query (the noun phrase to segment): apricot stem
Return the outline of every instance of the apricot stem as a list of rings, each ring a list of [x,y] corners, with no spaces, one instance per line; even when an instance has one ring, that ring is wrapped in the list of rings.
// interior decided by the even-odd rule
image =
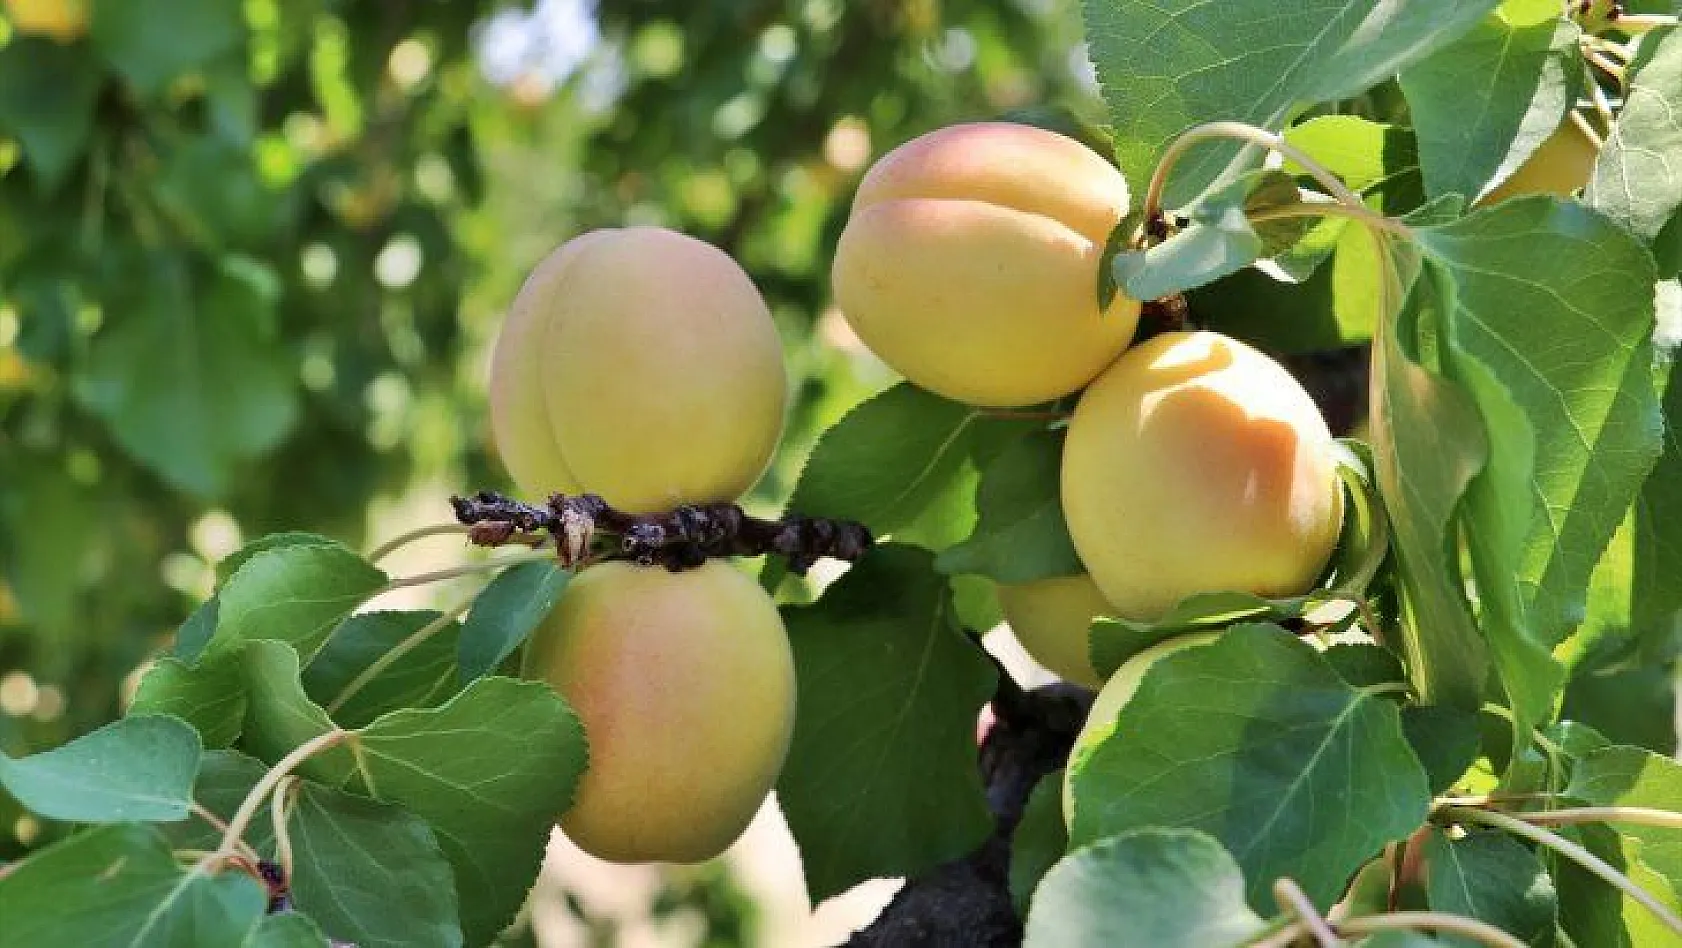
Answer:
[[[1276,902],[1282,910],[1294,916],[1298,924],[1308,932],[1322,948],[1337,948],[1343,943],[1318,911],[1298,884],[1288,877],[1281,877],[1274,882],[1273,891]]]
[[[1161,213],[1162,198],[1168,175],[1174,166],[1192,146],[1208,141],[1224,139],[1235,140],[1259,146],[1278,153],[1299,165],[1341,203],[1353,207],[1364,207],[1359,196],[1328,170],[1278,134],[1243,123],[1231,121],[1217,121],[1196,126],[1179,135],[1168,147],[1158,162],[1149,183],[1142,207],[1144,219],[1149,221]]]
[[[1620,823],[1676,829],[1682,829],[1682,813],[1644,807],[1622,806],[1582,807],[1542,811],[1523,812],[1512,814],[1530,823],[1541,825],[1568,825],[1593,822]]]
[[[476,599],[476,595],[467,598],[427,623],[374,660],[344,687],[325,709],[330,716],[337,713],[348,700],[397,661],[440,631],[465,612]]]
[[[1351,935],[1365,935],[1392,930],[1416,930],[1423,929],[1458,935],[1478,941],[1493,948],[1525,948],[1525,943],[1516,937],[1477,919],[1440,912],[1416,911],[1401,911],[1347,919],[1338,926],[1341,933]]]
[[[264,774],[248,793],[231,819],[216,850],[199,863],[199,867],[211,869],[234,854],[243,841],[243,834],[261,806],[271,795],[277,785],[303,763],[316,754],[338,745],[351,737],[351,732],[335,728],[318,735],[298,745]]]
[[[538,550],[511,556],[498,558],[391,580],[373,594],[370,598],[399,589],[486,572],[530,562],[553,561],[555,557],[554,551]]]
[[[371,562],[377,562],[400,548],[418,540],[434,536],[452,534],[459,535],[468,533],[468,527],[457,523],[438,523],[410,530],[391,539],[373,549],[366,557]]]
[[[1532,842],[1551,849],[1620,890],[1643,906],[1668,928],[1682,935],[1682,920],[1655,897],[1612,866],[1581,845],[1519,818],[1495,811],[1464,807],[1450,807],[1442,811],[1445,817],[1463,822],[1480,824],[1503,830]]]
[[[272,832],[275,843],[276,861],[281,869],[282,879],[289,887],[293,872],[293,851],[288,828],[289,812],[292,801],[292,794],[300,780],[294,773],[276,783],[270,804]]]
[[[1677,26],[1679,22],[1678,16],[1662,14],[1622,14],[1612,21],[1611,26],[1619,31],[1633,35],[1664,28]]]
[[[1305,204],[1285,205],[1258,211],[1248,217],[1252,224],[1275,220],[1308,217],[1335,217],[1352,219],[1400,236],[1406,236],[1409,232],[1405,224],[1399,221],[1379,215],[1362,206],[1351,206],[1338,203],[1303,203]]]

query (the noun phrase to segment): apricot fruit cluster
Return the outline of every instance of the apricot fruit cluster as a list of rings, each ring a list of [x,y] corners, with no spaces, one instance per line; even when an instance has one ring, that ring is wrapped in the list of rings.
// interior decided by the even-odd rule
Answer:
[[[690,504],[734,501],[760,477],[780,438],[788,390],[780,341],[766,304],[744,271],[724,253],[694,238],[657,227],[588,232],[563,244],[538,265],[514,300],[493,349],[489,389],[492,433],[503,462],[519,486],[533,494],[594,492],[625,513],[652,513]],[[716,856],[740,836],[770,791],[786,756],[794,719],[795,668],[785,629],[771,596],[735,568],[715,561],[682,571],[606,561],[582,569],[530,641],[527,669],[562,694],[581,717],[589,747],[589,764],[559,822],[564,833],[585,852],[616,862],[699,862]]]

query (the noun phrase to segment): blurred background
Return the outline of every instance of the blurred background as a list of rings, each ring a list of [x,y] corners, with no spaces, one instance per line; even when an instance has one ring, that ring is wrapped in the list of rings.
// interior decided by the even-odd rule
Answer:
[[[140,669],[212,588],[214,563],[247,540],[282,529],[323,532],[363,549],[413,526],[447,518],[449,493],[510,486],[489,446],[484,379],[487,348],[527,269],[563,239],[597,226],[660,224],[702,237],[737,257],[768,298],[782,333],[796,396],[780,458],[749,501],[765,512],[779,508],[817,431],[892,378],[857,345],[828,300],[828,262],[857,178],[873,159],[910,136],[956,120],[1006,116],[1071,129],[1100,115],[1071,0],[524,0],[0,0],[0,750],[16,755],[54,746],[117,717]],[[794,945],[831,943],[872,915],[894,888],[872,885],[811,913],[792,843],[771,809],[719,864],[665,872],[603,866],[558,841],[517,945]],[[15,859],[59,834],[0,800],[0,860]],[[468,554],[446,541],[407,549],[388,564],[397,575],[450,564]]]

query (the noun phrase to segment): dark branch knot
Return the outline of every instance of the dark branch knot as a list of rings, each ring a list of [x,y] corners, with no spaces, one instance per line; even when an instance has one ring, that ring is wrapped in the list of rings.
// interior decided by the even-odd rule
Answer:
[[[662,565],[674,571],[699,566],[709,558],[774,554],[786,557],[790,571],[803,575],[820,557],[855,562],[874,544],[867,527],[852,521],[790,515],[774,521],[751,516],[735,504],[723,503],[680,506],[668,512],[646,515],[621,513],[596,494],[553,494],[543,506],[524,503],[494,492],[482,491],[471,496],[450,498],[458,521],[470,528],[469,537],[478,546],[532,545],[546,534],[554,539],[559,559],[566,565],[604,559],[626,559],[645,565]]]

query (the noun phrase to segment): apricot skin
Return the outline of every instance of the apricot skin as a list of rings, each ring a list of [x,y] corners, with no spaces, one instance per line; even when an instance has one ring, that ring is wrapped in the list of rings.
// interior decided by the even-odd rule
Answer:
[[[558,606],[534,635],[529,666],[573,706],[583,722],[591,756],[572,806],[559,821],[570,841],[599,858],[622,863],[656,862],[695,863],[717,856],[741,835],[769,792],[784,762],[794,722],[795,682],[792,655],[781,619],[769,596],[741,572],[716,561],[682,573],[612,562],[589,567],[573,580]]]
[[[1119,714],[1136,693],[1147,672],[1158,660],[1185,649],[1209,644],[1220,638],[1218,631],[1183,635],[1165,640],[1143,650],[1122,664],[1101,688],[1090,709],[1085,723],[1073,743],[1069,759],[1071,764],[1114,731]],[[1066,774],[1063,789],[1063,810],[1066,823],[1073,824],[1072,766]]]
[[[1599,150],[1575,122],[1568,119],[1557,129],[1507,179],[1475,203],[1480,207],[1493,205],[1513,198],[1536,194],[1550,194],[1562,197],[1570,197],[1589,183]]]
[[[835,300],[859,337],[873,352],[915,384],[952,399],[983,406],[1020,406],[1057,398],[1084,386],[1126,347],[1136,328],[1140,304],[1119,294],[1102,313],[1097,302],[1098,270],[1105,243],[1129,204],[1126,182],[1115,168],[1078,142],[1047,130],[1007,123],[977,123],[944,128],[908,142],[883,157],[864,177],[836,252],[832,273]]]
[[[490,374],[490,416],[497,449],[514,480],[528,494],[595,492],[626,512],[656,512],[683,504],[734,501],[761,475],[779,441],[788,394],[780,339],[763,299],[741,268],[724,253],[700,241],[659,227],[593,231],[564,243],[536,267],[514,301],[495,344]]]
[[[1089,631],[1093,620],[1114,611],[1088,574],[1054,577],[1021,584],[998,584],[998,599],[1005,618],[1019,642],[1036,662],[1068,681],[1093,689],[1101,687],[1103,683],[1091,665],[1089,654]]]
[[[1078,555],[1119,617],[1153,622],[1185,596],[1207,591],[1240,590],[1268,597],[1304,593],[1318,577],[1337,541],[1344,503],[1329,430],[1309,395],[1277,362],[1238,341],[1210,332],[1175,332],[1153,338],[1123,354],[1082,396],[1069,426],[1061,472],[1061,500]]]

